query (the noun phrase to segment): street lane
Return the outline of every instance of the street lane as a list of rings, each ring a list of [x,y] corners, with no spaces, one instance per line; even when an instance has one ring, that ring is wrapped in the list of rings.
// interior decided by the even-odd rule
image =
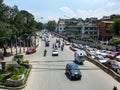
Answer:
[[[37,52],[31,55],[26,55],[25,58],[29,60],[33,66],[33,67],[31,71],[30,75],[28,79],[27,86],[23,89],[21,90],[112,90],[113,86],[116,85],[120,90],[120,83],[115,80],[109,75],[91,63],[87,61],[85,61],[84,65],[79,65],[79,67],[81,70],[83,76],[81,80],[75,81],[71,81],[65,74],[65,65],[68,63],[73,63],[74,57],[73,53],[69,48],[68,46],[65,46],[64,51],[60,51],[59,49],[59,56],[54,57],[51,55],[52,51],[52,45],[54,42],[55,38],[53,39],[51,39],[50,46],[51,47],[45,47],[44,41],[40,41],[40,47],[37,48]],[[44,49],[47,49],[47,56],[45,57],[43,57],[43,53]]]

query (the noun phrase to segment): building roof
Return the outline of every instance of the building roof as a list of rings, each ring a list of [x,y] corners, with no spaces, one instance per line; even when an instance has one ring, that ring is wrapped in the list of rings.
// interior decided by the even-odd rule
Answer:
[[[114,22],[112,21],[101,21],[104,23],[109,23],[110,24]]]

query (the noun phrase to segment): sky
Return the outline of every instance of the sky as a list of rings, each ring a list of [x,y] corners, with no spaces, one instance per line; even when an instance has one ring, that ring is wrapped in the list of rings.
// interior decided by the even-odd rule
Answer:
[[[120,0],[4,0],[4,2],[5,4],[10,6],[13,7],[15,5],[17,5],[19,10],[25,10],[29,12],[34,15],[35,19],[36,20],[40,22],[46,23],[46,22],[50,20],[54,20],[58,21],[60,17],[61,18],[65,19],[74,18],[72,17],[77,18],[81,18],[83,19],[93,17],[97,17],[99,19],[103,17],[104,16],[108,16],[114,14],[120,14]]]

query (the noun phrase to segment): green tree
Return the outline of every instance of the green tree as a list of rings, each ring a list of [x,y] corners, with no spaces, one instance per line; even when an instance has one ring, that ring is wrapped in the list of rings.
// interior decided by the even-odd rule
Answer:
[[[115,32],[116,35],[120,36],[120,18],[116,18],[113,23],[109,25],[109,27],[110,31]]]
[[[55,31],[56,25],[56,21],[54,20],[52,21],[48,21],[47,26],[46,26],[48,30],[52,32]]]
[[[44,29],[44,24],[40,22],[38,22],[36,28],[40,30]]]

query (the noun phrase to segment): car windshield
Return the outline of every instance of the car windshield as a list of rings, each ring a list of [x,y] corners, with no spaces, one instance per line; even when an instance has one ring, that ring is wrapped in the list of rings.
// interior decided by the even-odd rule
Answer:
[[[99,57],[99,60],[104,60],[104,58],[103,57]]]
[[[113,66],[111,67],[118,66],[118,64],[114,63],[110,64]]]
[[[85,57],[84,56],[80,56],[78,57],[82,60],[85,60]]]
[[[71,70],[78,70],[78,66],[74,65],[72,67],[71,65]]]

